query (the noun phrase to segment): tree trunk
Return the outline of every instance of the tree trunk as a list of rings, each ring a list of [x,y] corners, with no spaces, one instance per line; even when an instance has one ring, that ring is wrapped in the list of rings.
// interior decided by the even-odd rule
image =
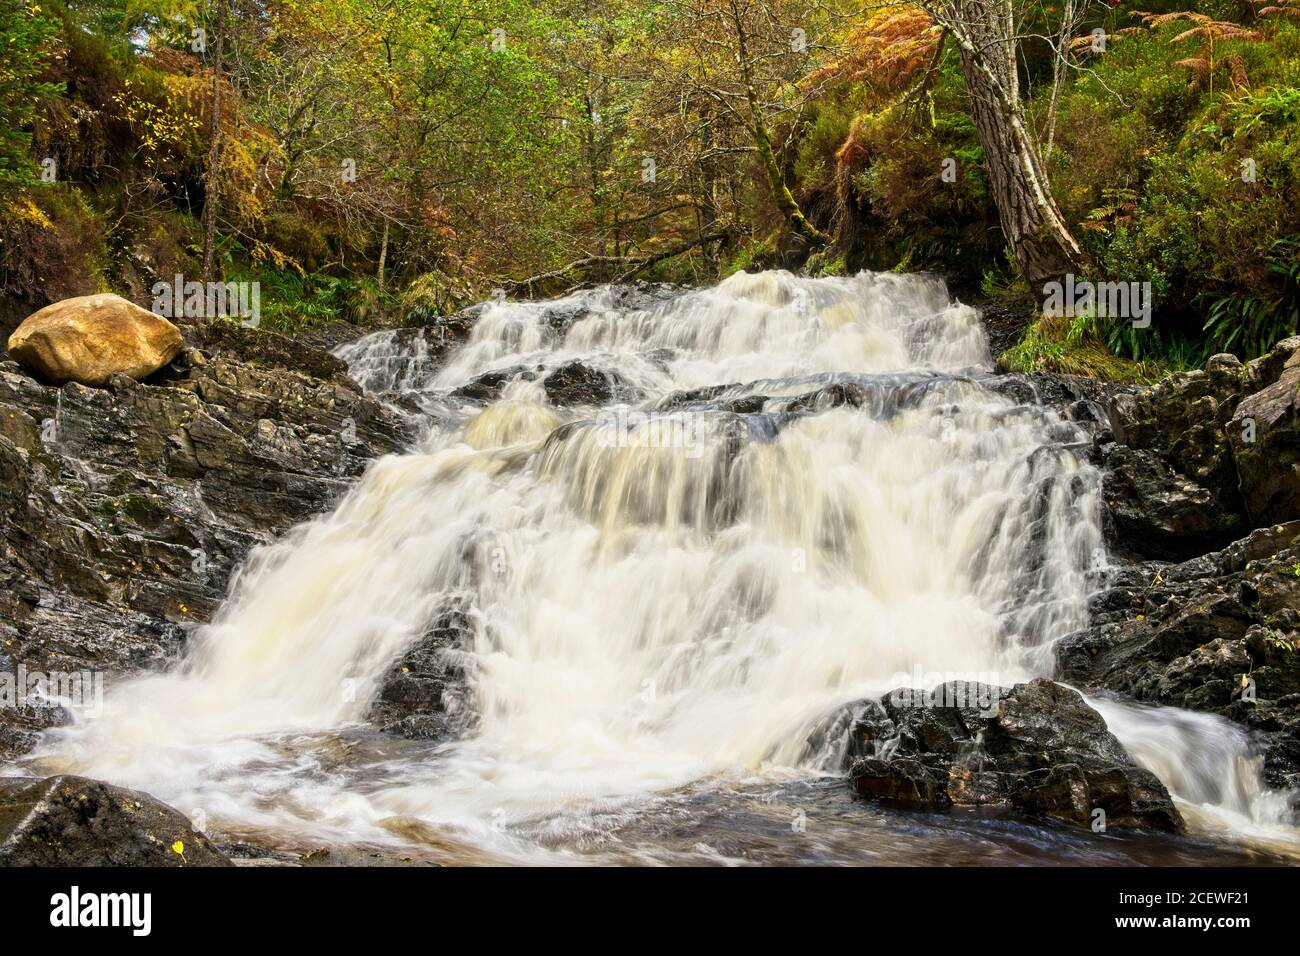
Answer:
[[[220,155],[221,89],[225,32],[226,0],[217,0],[214,36],[215,49],[210,128],[210,144],[206,168],[203,218],[204,222],[203,269],[203,282],[208,283],[215,281],[215,251],[217,191],[216,179]]]
[[[1073,271],[1084,257],[1055,201],[1043,168],[1038,146],[1026,122],[1017,73],[1017,41],[1015,20],[1010,4],[1005,0],[1000,3],[984,2],[962,7],[960,16],[949,10],[931,8],[932,15],[948,30],[958,45],[977,135],[984,152],[990,187],[1004,236],[1026,280],[1035,288]]]
[[[389,241],[390,229],[390,220],[385,217],[383,226],[380,251],[378,259],[377,275],[376,279],[377,283],[378,291],[383,293],[385,285],[385,272]]]
[[[737,40],[737,54],[745,90],[745,95],[750,114],[750,130],[763,166],[772,200],[788,225],[792,234],[814,251],[829,244],[830,238],[807,220],[786,184],[785,177],[775,154],[753,73],[753,64],[750,57],[746,29],[741,13],[733,0],[730,7]]]
[[[788,224],[792,233],[814,249],[827,245],[830,239],[808,221],[787,186],[783,172],[777,159],[765,123],[761,118],[758,104],[753,104],[754,122],[752,132],[765,172],[773,202]]]

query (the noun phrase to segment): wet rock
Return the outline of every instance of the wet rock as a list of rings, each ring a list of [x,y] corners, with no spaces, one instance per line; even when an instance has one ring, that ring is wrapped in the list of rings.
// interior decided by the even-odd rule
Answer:
[[[598,294],[583,293],[574,299],[564,300],[545,309],[542,315],[542,323],[556,339],[562,339],[574,325],[604,310],[630,311],[651,309],[688,291],[685,287],[669,283],[638,281],[631,283],[620,283],[602,286]]]
[[[530,381],[536,378],[538,370],[517,366],[505,369],[495,370],[484,373],[449,393],[454,397],[487,403],[498,399],[504,386],[510,381],[520,377]]]
[[[1120,543],[1144,556],[1178,560],[1224,546],[1240,532],[1240,515],[1225,513],[1215,493],[1178,473],[1153,451],[1117,446],[1107,455],[1103,483],[1103,493],[1111,525]]]
[[[1022,812],[1080,826],[1092,826],[1103,810],[1106,828],[1182,829],[1182,820],[1163,785],[1153,774],[1137,766],[1102,718],[1077,692],[1042,678],[1009,688],[957,681],[928,691],[899,688],[877,702],[867,702],[851,728],[847,754],[849,778],[857,794],[906,809],[940,810],[960,807]]]
[[[1081,402],[1088,403],[1102,409],[1116,397],[1136,390],[1131,386],[1054,373],[1006,373],[980,380],[983,386],[1021,404],[1043,404],[1062,410]]]
[[[1300,516],[1300,337],[1292,337],[1277,346],[1267,361],[1255,362],[1245,374],[1272,379],[1271,367],[1282,364],[1275,380],[1242,400],[1237,406],[1227,427],[1241,490],[1249,516],[1257,523],[1287,521]]]
[[[815,413],[843,406],[858,408],[871,404],[872,396],[867,388],[857,383],[835,383],[798,397],[786,404],[785,410],[790,413]]]
[[[490,303],[476,305],[447,315],[418,312],[408,316],[405,327],[418,329],[422,332],[431,352],[435,358],[442,358],[448,352],[469,340],[474,326],[484,310],[489,307]]]
[[[750,394],[733,397],[746,391],[746,386],[742,382],[675,391],[660,399],[655,405],[656,411],[667,412],[700,407],[733,411],[739,413],[750,411],[760,411],[767,400],[767,395]],[[741,408],[735,407],[737,403],[742,404]]]
[[[618,283],[605,287],[608,296],[607,307],[620,310],[648,309],[691,291],[690,288],[674,283],[639,280],[629,283]]]
[[[1288,787],[1300,782],[1300,626],[1300,525],[1299,521],[1259,530],[1217,552],[1172,565],[1150,562],[1117,569],[1091,603],[1089,627],[1060,639],[1055,649],[1059,677],[1088,691],[1110,691],[1149,702],[1214,713],[1245,724],[1255,730],[1264,756],[1264,779],[1273,786]]]
[[[1107,497],[1114,501],[1114,542],[1120,549],[1140,556],[1179,560],[1217,548],[1261,525],[1287,522],[1300,518],[1300,413],[1296,405],[1300,387],[1300,336],[1281,341],[1269,355],[1244,365],[1232,355],[1212,356],[1204,370],[1176,373],[1151,388],[1114,394],[1107,407],[1114,440],[1103,449],[1107,478]]]
[[[186,337],[200,352],[235,360],[258,369],[273,369],[298,373],[312,378],[347,386],[355,384],[349,379],[346,364],[329,351],[310,345],[306,339],[291,338],[269,331],[247,327],[229,321],[213,321],[205,323],[189,323],[186,327]],[[317,331],[316,335],[328,341],[336,336]]]
[[[360,390],[332,355],[266,332],[217,321],[206,326],[182,325],[187,345],[171,363],[143,384],[118,374],[103,388],[44,385],[14,363],[0,361],[0,668],[11,673],[20,665],[45,672],[130,672],[158,667],[180,653],[190,629],[205,622],[224,594],[229,576],[251,550],[334,504],[374,457],[402,450],[415,438],[414,423]],[[39,728],[12,709],[0,708],[0,760],[30,748]]]
[[[465,728],[470,709],[463,697],[465,686],[464,663],[468,658],[473,638],[473,624],[462,603],[454,602],[441,612],[421,637],[405,651],[384,676],[377,696],[367,718],[385,732],[412,739],[438,739]]]
[[[627,384],[617,373],[593,368],[582,362],[574,361],[565,364],[547,374],[542,383],[551,404],[561,407],[604,405],[615,400],[629,401],[636,397],[636,390]]]
[[[135,379],[144,379],[171,361],[182,348],[182,333],[174,324],[114,294],[99,294],[62,300],[42,309],[25,319],[8,339],[8,351],[14,359],[49,382],[60,384],[73,381],[92,386],[104,386],[112,376],[120,374]]]
[[[35,746],[44,730],[70,722],[70,716],[65,708],[50,705],[47,701],[16,701],[0,701],[5,711],[4,719],[0,721],[0,760],[6,760],[26,752]],[[18,676],[8,658],[0,656],[0,681]]]
[[[991,354],[997,357],[1020,342],[1033,318],[1032,311],[984,297],[977,288],[969,287],[967,279],[954,273],[943,277],[949,290],[961,301],[978,309],[980,314],[980,320],[988,337]]]
[[[230,866],[229,860],[180,813],[147,795],[78,776],[64,775],[35,780],[24,778],[0,779],[0,866]]]

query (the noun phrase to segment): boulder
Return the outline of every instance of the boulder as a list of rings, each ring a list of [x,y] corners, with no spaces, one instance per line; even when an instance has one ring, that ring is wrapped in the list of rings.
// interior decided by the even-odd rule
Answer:
[[[615,372],[597,369],[578,361],[572,361],[560,366],[546,375],[542,383],[550,403],[559,407],[604,405],[616,399],[629,400],[636,396],[636,391]]]
[[[0,866],[231,866],[230,861],[179,812],[143,793],[76,776],[62,775],[41,779],[0,779]]]
[[[1300,337],[1291,337],[1275,347],[1267,362],[1252,363],[1262,377],[1271,378],[1270,365],[1282,364],[1274,381],[1245,398],[1237,405],[1228,429],[1242,496],[1249,515],[1256,524],[1287,521],[1300,517]]]
[[[1242,366],[1214,357],[1205,370],[1179,373],[1144,391],[1115,393],[1106,404],[1114,441],[1103,449],[1106,495],[1114,541],[1122,551],[1146,557],[1180,560],[1218,548],[1248,530],[1230,444],[1226,432],[1227,424],[1244,390]]]
[[[8,340],[8,351],[15,360],[56,385],[72,381],[92,386],[104,386],[116,374],[139,380],[151,375],[175,358],[182,348],[182,333],[174,324],[114,294],[99,294],[63,300],[41,309],[22,322]]]
[[[1107,405],[1112,435],[1097,435],[1098,448],[1107,473],[1107,496],[1112,512],[1112,541],[1122,551],[1143,557],[1181,560],[1218,548],[1255,528],[1300,519],[1300,335],[1279,342],[1268,355],[1246,364],[1230,354],[1211,356],[1204,369],[1177,373],[1148,389],[1113,393]]]
[[[1148,557],[1180,560],[1224,546],[1241,530],[1239,514],[1224,511],[1216,493],[1179,473],[1155,452],[1121,445],[1110,450],[1103,476],[1103,490],[1109,524],[1122,550]]]
[[[486,403],[497,400],[506,384],[517,377],[529,382],[536,378],[540,370],[536,368],[527,368],[523,366],[513,366],[503,369],[491,370],[481,374],[469,382],[456,388],[450,393],[453,397]]]
[[[929,691],[899,688],[878,701],[865,701],[850,728],[846,757],[852,787],[861,796],[906,809],[945,810],[957,807],[1019,812],[1080,826],[1093,826],[1101,818],[1107,828],[1137,828],[1178,831],[1184,824],[1165,787],[1151,772],[1138,766],[1106,726],[1104,719],[1072,689],[1042,678],[1010,688],[956,681]]]

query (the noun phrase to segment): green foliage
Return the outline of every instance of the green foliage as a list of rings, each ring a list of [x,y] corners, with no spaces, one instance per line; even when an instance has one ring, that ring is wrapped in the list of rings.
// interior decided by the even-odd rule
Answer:
[[[528,0],[269,0],[231,0],[218,165],[209,171],[213,55],[189,50],[191,25],[213,26],[213,0],[55,0],[44,12],[26,0],[0,0],[0,287],[18,309],[93,286],[137,294],[155,278],[198,269],[203,209],[216,207],[223,278],[260,281],[264,322],[287,332],[320,321],[414,322],[456,309],[502,284],[587,259],[610,263],[608,272],[700,233],[721,233],[706,253],[667,259],[642,275],[699,282],[736,270],[782,265],[779,212],[758,161],[726,20],[691,14],[692,5],[609,0],[587,5]],[[1080,55],[1063,88],[1048,165],[1055,197],[1087,255],[1086,279],[1151,283],[1157,307],[1150,329],[1087,315],[1064,324],[1036,324],[1010,359],[1019,367],[1082,371],[1135,380],[1159,369],[1200,364],[1214,350],[1258,355],[1300,322],[1300,25],[1280,17],[1259,21],[1259,38],[1215,41],[1213,83],[1182,61],[1198,55],[1196,39],[1174,40],[1187,23],[1115,34],[1138,6],[1161,14],[1185,8],[1178,0],[1127,1],[1095,19],[1113,34],[1103,56]],[[767,4],[754,9],[761,105],[783,178],[810,221],[836,240],[804,265],[814,275],[861,269],[938,269],[1021,309],[1039,300],[1008,264],[956,48],[949,42],[935,72],[923,13],[890,15],[874,46],[853,31],[864,15],[815,3]],[[1028,42],[1023,67],[1034,129],[1046,129],[1049,62],[1044,45]],[[844,27],[792,58],[782,16],[805,16]],[[1237,0],[1194,0],[1194,9],[1221,21],[1251,16]],[[45,155],[58,158],[62,183],[46,187],[32,175]],[[657,177],[642,176],[647,156],[657,161]]]
[[[30,153],[31,127],[41,100],[58,94],[59,87],[40,78],[54,55],[58,21],[31,0],[0,0],[0,199],[20,189],[39,182],[38,167]]]
[[[721,273],[724,277],[735,273],[765,268],[775,255],[775,247],[771,236],[738,245],[730,259],[722,266]]]
[[[975,277],[996,264],[1002,251],[996,230],[997,213],[991,202],[983,167],[983,153],[974,126],[956,52],[950,48],[925,92],[868,94],[863,90],[845,95],[830,109],[822,103],[813,130],[804,140],[797,170],[816,170],[810,190],[835,189],[836,214],[829,219],[849,268],[934,269]]]
[[[407,285],[399,300],[399,308],[407,324],[419,324],[433,317],[450,314],[472,303],[477,296],[475,291],[463,281],[435,269],[420,275]]]
[[[817,277],[829,277],[846,275],[850,272],[844,255],[834,256],[824,251],[820,251],[811,257],[805,268],[807,274]]]
[[[1264,353],[1279,337],[1294,333],[1299,309],[1294,267],[1300,233],[1300,26],[1280,20],[1257,41],[1223,40],[1215,42],[1216,62],[1235,55],[1251,87],[1236,89],[1225,71],[1212,94],[1194,71],[1175,63],[1188,55],[1187,46],[1171,41],[1181,24],[1124,34],[1066,91],[1061,103],[1052,172],[1056,194],[1091,258],[1090,278],[1100,281],[1150,282],[1157,307],[1150,329],[1135,329],[1126,321],[1098,322],[1094,334],[1117,354],[1133,358],[1155,357],[1175,367],[1198,366],[1213,352],[1229,350],[1248,358]]]
[[[386,313],[394,304],[391,298],[379,292],[373,279],[366,277],[346,277],[316,272],[300,274],[292,270],[265,268],[246,272],[232,271],[227,273],[233,281],[259,282],[261,327],[284,334],[292,335],[312,326],[335,321],[345,321],[364,326],[381,323]]]
[[[1088,320],[1052,319],[1045,317],[1031,324],[1020,342],[1000,355],[996,364],[1004,370],[1025,373],[1047,372],[1083,376],[1121,383],[1148,384],[1159,380],[1172,369],[1163,362],[1133,361],[1119,357],[1096,337]]]
[[[13,197],[6,202],[0,220],[0,294],[23,305],[22,313],[64,298],[100,291],[108,285],[105,279],[109,257],[105,239],[106,231],[103,217],[94,211],[81,191],[66,183],[56,183]]]
[[[1266,353],[1276,341],[1295,334],[1300,327],[1300,242],[1288,239],[1275,243],[1275,254],[1270,256],[1268,266],[1281,288],[1275,296],[1260,292],[1228,295],[1212,300],[1204,327],[1205,339],[1202,351],[1204,356],[1225,351],[1235,351],[1248,357],[1257,357]]]

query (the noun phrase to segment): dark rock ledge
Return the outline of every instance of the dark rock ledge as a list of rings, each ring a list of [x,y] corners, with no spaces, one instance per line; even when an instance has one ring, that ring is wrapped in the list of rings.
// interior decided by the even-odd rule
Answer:
[[[861,703],[849,728],[845,760],[852,786],[858,795],[904,809],[939,811],[960,808],[984,811],[1014,811],[1073,825],[1111,829],[1181,830],[1184,824],[1164,785],[1150,772],[1136,765],[1121,743],[1107,729],[1104,719],[1074,690],[1040,678],[1008,689],[956,680],[932,690],[900,688],[880,699]]]
[[[1248,728],[1263,758],[1267,784],[1300,793],[1300,336],[1280,342],[1266,357],[1244,364],[1231,355],[1212,356],[1204,370],[1177,373],[1152,388],[1117,392],[1107,402],[1112,435],[1099,434],[1093,455],[1103,469],[1107,533],[1115,568],[1104,575],[1091,602],[1090,626],[1061,640],[1056,647],[1059,677],[1090,692],[1110,691],[1130,698],[1222,715]]]
[[[1056,647],[1057,677],[1085,690],[1221,715],[1246,727],[1263,761],[1266,784],[1300,795],[1300,336],[1280,342],[1269,355],[1246,364],[1229,355],[1214,356],[1204,370],[1179,373],[1150,388],[1115,386],[1062,376],[1008,376],[984,384],[1017,402],[1052,405],[1093,439],[1077,453],[1103,470],[1104,526],[1114,567],[1097,575],[1088,628],[1061,638]],[[868,798],[912,809],[974,808],[1015,811],[1086,826],[1100,808],[1108,826],[1178,830],[1182,823],[1163,785],[1134,761],[1077,693],[1041,679],[1009,689],[951,683],[937,690],[959,698],[984,696],[986,707],[934,703],[923,691],[898,691],[881,701],[862,702],[848,723],[846,767],[856,793]]]

